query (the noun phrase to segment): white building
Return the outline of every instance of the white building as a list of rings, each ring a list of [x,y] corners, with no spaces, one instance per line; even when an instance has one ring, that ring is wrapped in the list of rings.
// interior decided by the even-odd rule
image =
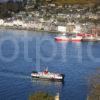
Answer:
[[[0,25],[3,25],[4,24],[4,20],[2,19],[0,19]]]

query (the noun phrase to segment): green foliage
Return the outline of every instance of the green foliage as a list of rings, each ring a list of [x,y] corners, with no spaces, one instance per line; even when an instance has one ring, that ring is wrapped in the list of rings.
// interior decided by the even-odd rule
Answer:
[[[0,18],[7,18],[12,16],[12,13],[16,13],[23,9],[22,4],[23,3],[17,2],[15,3],[11,2],[7,2],[5,3],[0,3]]]
[[[52,3],[56,2],[56,3],[60,5],[63,4],[78,4],[76,3],[80,4],[84,4],[89,3],[87,4],[92,3],[96,3],[96,0],[52,0]]]
[[[49,93],[40,92],[36,92],[38,93],[34,93],[34,94],[29,96],[29,100],[54,100],[54,97],[48,94]]]
[[[51,17],[51,15],[45,15],[42,17],[46,20],[49,20]]]
[[[90,79],[91,88],[90,93],[87,100],[100,100],[100,68],[98,68],[95,75],[91,76]]]

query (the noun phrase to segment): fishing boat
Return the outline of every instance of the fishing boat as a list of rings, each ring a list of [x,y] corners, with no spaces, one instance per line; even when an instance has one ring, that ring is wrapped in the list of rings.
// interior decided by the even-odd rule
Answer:
[[[97,41],[97,35],[96,34],[92,34],[88,33],[89,34],[84,34],[82,41],[87,41],[90,42],[88,41],[92,42]]]
[[[62,26],[58,26],[58,31],[61,33],[55,37],[54,38],[55,40],[59,42],[63,41],[72,42],[80,42],[82,40],[82,36],[78,36],[77,34],[73,34],[69,33],[71,34],[67,33],[66,32],[66,27]]]
[[[76,42],[81,42],[82,38],[81,36],[68,36],[61,34],[63,35],[55,37],[55,40],[58,41],[63,41]]]
[[[31,76],[36,79],[44,80],[57,81],[63,81],[64,79],[64,75],[62,74],[49,72],[48,69],[46,69],[42,72],[34,71],[32,71]]]

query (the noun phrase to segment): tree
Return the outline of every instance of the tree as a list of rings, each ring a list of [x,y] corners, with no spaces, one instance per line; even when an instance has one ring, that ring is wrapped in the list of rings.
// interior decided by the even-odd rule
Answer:
[[[2,3],[0,5],[0,18],[7,18],[12,16],[12,12],[17,13],[22,10],[23,10],[23,6],[21,1],[12,2],[14,1],[10,0],[8,0],[10,1]]]

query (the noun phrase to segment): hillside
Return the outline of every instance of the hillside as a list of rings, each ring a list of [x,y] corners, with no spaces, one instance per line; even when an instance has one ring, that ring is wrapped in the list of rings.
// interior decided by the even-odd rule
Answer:
[[[97,0],[51,0],[52,2],[52,3],[56,3],[60,5],[67,4],[84,4],[97,3]],[[46,1],[50,1],[50,0],[46,0]]]

